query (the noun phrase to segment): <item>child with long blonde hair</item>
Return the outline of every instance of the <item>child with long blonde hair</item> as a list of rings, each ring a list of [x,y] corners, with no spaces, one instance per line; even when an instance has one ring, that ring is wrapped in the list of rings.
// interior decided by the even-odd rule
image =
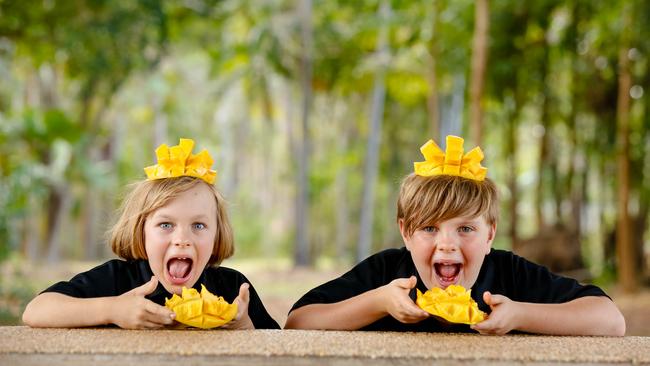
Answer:
[[[200,291],[202,284],[209,292],[223,297],[224,302],[236,304],[236,315],[222,327],[235,329],[266,328],[279,328],[278,324],[270,317],[256,292],[244,275],[235,270],[218,265],[234,253],[233,236],[223,198],[214,185],[217,173],[210,169],[212,159],[206,150],[196,155],[191,154],[194,143],[191,139],[181,139],[180,144],[169,148],[163,144],[156,150],[158,164],[144,169],[148,178],[136,183],[123,201],[117,221],[110,232],[110,242],[113,252],[122,259],[111,260],[88,271],[76,275],[71,280],[57,283],[46,289],[28,304],[23,315],[23,322],[33,327],[79,327],[111,324],[130,329],[156,329],[174,324],[178,314],[163,305],[175,294],[180,295],[192,288]]]

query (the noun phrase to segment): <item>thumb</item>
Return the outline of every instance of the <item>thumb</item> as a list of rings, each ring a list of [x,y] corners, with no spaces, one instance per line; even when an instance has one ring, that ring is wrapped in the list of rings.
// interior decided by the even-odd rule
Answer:
[[[152,293],[157,287],[158,283],[158,280],[156,276],[152,276],[150,280],[146,283],[129,291],[131,295],[141,296],[145,296]]]
[[[251,286],[247,283],[243,283],[240,287],[238,297],[237,295],[236,301],[238,301],[241,307],[242,304],[243,305],[247,306],[249,302],[250,296],[249,287]]]
[[[243,283],[240,287],[239,293],[237,297],[234,302],[236,302],[238,306],[237,314],[236,319],[241,319],[244,314],[247,313],[248,309],[250,295],[249,288],[250,285],[247,283]]]
[[[395,283],[400,287],[406,289],[411,289],[415,287],[417,283],[417,280],[415,276],[411,276],[408,278],[401,278],[397,279]]]
[[[483,298],[486,304],[490,306],[492,308],[497,305],[503,303],[505,299],[505,297],[501,295],[495,295],[491,294],[488,290],[483,294]]]

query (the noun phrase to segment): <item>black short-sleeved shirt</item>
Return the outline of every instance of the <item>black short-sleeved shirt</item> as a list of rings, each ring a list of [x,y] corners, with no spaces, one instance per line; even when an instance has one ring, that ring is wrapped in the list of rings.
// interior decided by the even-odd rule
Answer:
[[[559,276],[550,272],[547,268],[533,263],[508,251],[493,249],[485,258],[475,284],[472,289],[471,295],[482,311],[489,313],[491,308],[483,301],[482,295],[485,291],[506,296],[513,301],[539,303],[561,303],[585,296],[608,296],[599,288],[592,285],[581,285],[576,280]],[[336,303],[390,283],[393,279],[417,276],[417,288],[423,292],[427,290],[416,269],[409,251],[403,246],[401,249],[387,249],[369,257],[341,276],[317,287],[308,292],[293,305],[291,311],[306,305],[320,303]],[[468,325],[443,323],[432,317],[415,324],[403,324],[391,316],[387,316],[361,329],[364,330],[405,331],[446,332],[474,332]],[[410,297],[415,301],[416,293],[415,289],[410,292]]]
[[[76,275],[69,281],[58,282],[42,292],[55,292],[78,298],[89,298],[113,296],[117,296],[129,291],[146,283],[150,280],[153,274],[147,260],[126,261],[114,259],[85,272]],[[206,267],[193,287],[199,291],[203,283],[210,292],[222,297],[231,304],[238,295],[241,284],[250,282],[244,275],[237,271],[226,267]],[[269,315],[251,283],[249,290],[250,297],[248,313],[256,329],[279,329],[277,322]],[[166,291],[163,285],[159,283],[155,291],[145,297],[160,305],[164,305],[166,298],[171,298],[172,294]]]

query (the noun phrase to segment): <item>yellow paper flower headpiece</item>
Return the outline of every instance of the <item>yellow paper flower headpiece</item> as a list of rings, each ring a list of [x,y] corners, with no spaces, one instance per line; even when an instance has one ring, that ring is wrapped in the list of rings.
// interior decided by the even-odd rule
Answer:
[[[238,307],[236,303],[230,304],[221,297],[215,295],[209,292],[203,284],[200,294],[196,289],[182,287],[182,298],[175,293],[171,299],[166,299],[165,306],[175,312],[176,316],[175,320],[183,324],[199,328],[206,329],[218,327],[230,322],[237,314]]]
[[[160,145],[155,151],[157,156],[158,164],[144,168],[146,174],[149,180],[186,176],[196,177],[202,179],[209,184],[213,184],[216,179],[217,172],[210,169],[214,161],[206,149],[202,150],[198,155],[191,154],[195,142],[191,139],[187,139],[181,138],[179,145],[169,147],[165,144]]]
[[[431,139],[423,145],[420,150],[425,158],[425,162],[414,162],[414,171],[416,175],[425,177],[439,175],[448,175],[459,176],[479,181],[483,181],[486,177],[487,169],[480,164],[484,157],[482,150],[478,146],[471,150],[467,154],[463,154],[463,147],[464,139],[460,137],[450,135],[446,137],[446,150],[444,153],[437,144]]]
[[[453,323],[475,324],[480,322],[485,319],[486,314],[478,309],[478,305],[471,297],[471,290],[465,290],[464,286],[456,285],[450,285],[445,290],[435,287],[423,293],[418,288],[416,303],[422,309],[433,315],[441,317],[446,320]]]

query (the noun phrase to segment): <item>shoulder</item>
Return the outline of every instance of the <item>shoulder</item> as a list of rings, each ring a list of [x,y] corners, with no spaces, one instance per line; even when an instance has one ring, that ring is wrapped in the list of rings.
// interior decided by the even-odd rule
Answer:
[[[396,265],[401,263],[406,260],[406,261],[411,260],[410,254],[406,248],[402,247],[403,248],[393,248],[385,249],[370,256],[363,260],[360,264],[366,263],[385,264]]]
[[[227,267],[219,266],[215,267],[211,266],[206,268],[206,272],[211,274],[215,274],[221,276],[232,278],[237,277],[245,277],[242,273],[234,269]]]
[[[98,265],[84,272],[80,273],[80,275],[87,274],[115,274],[133,271],[139,269],[139,262],[147,262],[143,261],[127,261],[120,259],[113,259]]]
[[[234,269],[227,267],[220,266],[216,267],[211,266],[205,269],[205,273],[208,278],[214,281],[225,284],[232,284],[239,285],[245,282],[249,282],[245,275],[238,271]]]
[[[372,284],[372,287],[380,286],[400,277],[407,277],[414,274],[415,268],[411,258],[410,252],[404,247],[400,248],[394,248],[386,249],[376,253],[365,259],[341,277],[358,280],[365,283]]]
[[[486,261],[488,264],[495,265],[500,268],[504,268],[504,266],[514,266],[526,264],[531,263],[524,258],[519,256],[512,252],[507,250],[492,249],[486,257]]]

